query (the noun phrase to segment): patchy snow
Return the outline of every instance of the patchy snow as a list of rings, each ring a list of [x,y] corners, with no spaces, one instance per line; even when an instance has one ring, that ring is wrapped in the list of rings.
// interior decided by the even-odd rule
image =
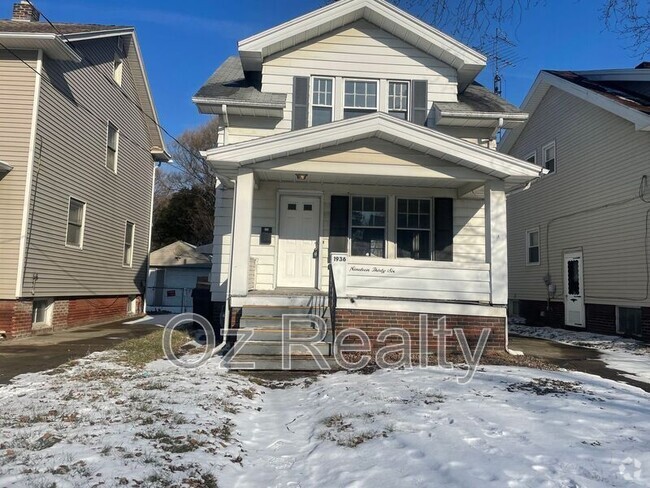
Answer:
[[[603,353],[601,358],[609,367],[628,373],[623,376],[650,384],[650,346],[638,340],[616,336],[611,336],[586,332],[578,332],[548,327],[537,327],[521,325],[510,323],[509,332],[513,334],[528,337],[544,339],[566,344],[594,349]]]
[[[142,371],[115,364],[110,353],[95,353],[71,366],[47,373],[23,375],[0,390],[0,486],[157,486],[220,487],[467,486],[521,487],[554,486],[574,487],[645,486],[650,485],[650,395],[638,389],[582,373],[556,372],[501,366],[482,366],[471,383],[462,386],[456,380],[460,372],[436,368],[379,371],[369,375],[342,372],[285,384],[256,384],[237,374],[227,372],[214,360],[195,370],[181,370],[164,361],[155,362]]]

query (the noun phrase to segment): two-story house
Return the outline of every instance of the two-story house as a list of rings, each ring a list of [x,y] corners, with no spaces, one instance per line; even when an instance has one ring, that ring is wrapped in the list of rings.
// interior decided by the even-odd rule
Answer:
[[[650,339],[650,234],[650,190],[647,185],[650,172],[650,63],[643,63],[635,69],[620,69],[589,71],[541,71],[523,103],[522,109],[531,114],[528,121],[505,136],[499,150],[545,167],[549,173],[531,186],[529,190],[511,195],[508,200],[510,298],[514,313],[527,319],[528,324],[562,326],[609,334],[620,334]]]
[[[0,161],[0,309],[0,332],[9,337],[82,324],[108,322],[141,312],[149,248],[154,164],[167,158],[137,39],[132,27],[41,22],[38,11],[27,2],[15,3],[12,20],[0,21]]]
[[[528,116],[473,81],[486,65],[486,57],[383,0],[342,0],[243,40],[238,43],[238,52],[219,67],[193,99],[202,113],[219,115],[222,145],[204,153],[218,176],[211,296],[225,311],[226,323],[234,327],[276,328],[280,313],[307,311],[332,316],[337,332],[353,326],[365,330],[376,347],[379,333],[395,325],[417,334],[420,313],[433,320],[445,315],[449,324],[462,328],[474,339],[484,326],[492,329],[489,346],[493,351],[506,349],[507,275],[505,193],[538,177],[540,167],[494,151],[494,135],[502,128],[516,127]],[[259,344],[249,352],[274,350]]]

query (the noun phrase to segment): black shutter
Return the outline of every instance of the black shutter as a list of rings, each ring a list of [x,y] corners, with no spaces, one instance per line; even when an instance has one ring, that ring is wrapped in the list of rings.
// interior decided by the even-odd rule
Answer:
[[[344,253],[348,251],[349,212],[349,196],[338,196],[334,195],[331,197],[330,216],[330,229],[329,252],[340,252]]]
[[[435,261],[453,261],[453,199],[449,198],[435,198],[435,230],[434,239]]]
[[[412,85],[411,112],[411,122],[420,125],[427,125],[428,111],[429,113],[428,104],[428,82],[425,80],[413,80]]]
[[[308,125],[308,113],[309,91],[309,77],[294,77],[293,86],[293,102],[292,125],[292,130],[305,129]]]

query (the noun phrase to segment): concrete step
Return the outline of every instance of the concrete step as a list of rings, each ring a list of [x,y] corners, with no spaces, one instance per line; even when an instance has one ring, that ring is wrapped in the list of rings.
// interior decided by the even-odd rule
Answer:
[[[284,338],[289,340],[289,331],[278,328],[255,328],[252,340],[263,341],[280,341]],[[302,338],[307,339],[313,337],[316,333],[315,329],[308,328],[310,329],[293,329],[291,332],[291,338]],[[328,330],[322,341],[332,343],[332,333]],[[244,337],[249,330],[247,329],[241,329],[237,331],[237,338]]]
[[[238,355],[232,363],[225,364],[232,370],[242,370],[241,363],[254,362],[256,371],[279,371],[283,370],[283,362],[281,356],[262,356],[256,355],[252,356],[242,355]],[[295,356],[291,355],[290,371],[335,371],[341,368],[331,356],[324,359],[329,369],[324,370],[319,367],[314,358],[301,356]]]
[[[290,314],[311,315],[323,316],[327,307],[319,306],[246,306],[242,308],[242,318],[247,317],[282,317],[282,315]]]
[[[257,341],[251,340],[246,342],[237,341],[234,346],[235,354],[239,355],[262,356],[276,356],[281,357],[283,352],[282,347],[283,345],[281,341]],[[310,348],[315,349],[324,355],[329,356],[331,353],[331,344],[324,342],[317,342],[309,345]],[[309,350],[300,346],[291,346],[291,354],[297,356],[311,356]]]
[[[282,317],[265,316],[242,316],[239,323],[240,328],[266,328],[270,327],[280,329],[282,328],[283,322]],[[292,328],[306,328],[313,329],[315,326],[313,320],[304,320],[294,318],[286,322],[287,326],[291,324]],[[329,318],[324,318],[325,323],[328,323]]]

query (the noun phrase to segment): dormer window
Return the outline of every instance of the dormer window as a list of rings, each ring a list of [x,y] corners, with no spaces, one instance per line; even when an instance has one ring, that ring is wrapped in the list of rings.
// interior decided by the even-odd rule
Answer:
[[[312,126],[322,125],[332,121],[333,103],[333,78],[328,78],[316,77],[312,79],[312,111],[311,116],[312,122]]]
[[[377,101],[378,81],[356,80],[345,80],[344,118],[345,119],[366,115],[377,111]]]
[[[388,113],[391,115],[404,120],[408,120],[409,94],[409,82],[396,82],[392,81],[389,82],[388,105]]]

